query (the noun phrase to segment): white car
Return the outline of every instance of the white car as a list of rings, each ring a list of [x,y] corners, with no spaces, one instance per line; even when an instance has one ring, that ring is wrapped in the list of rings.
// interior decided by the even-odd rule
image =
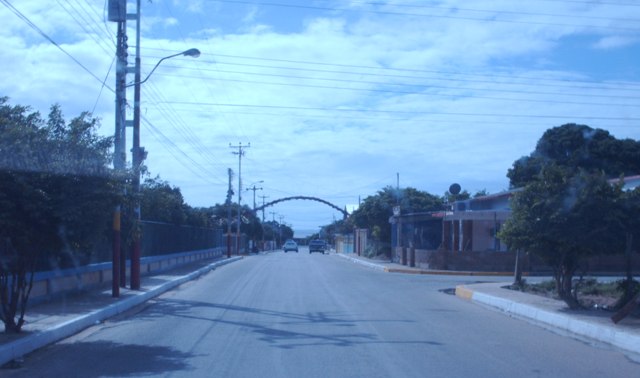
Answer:
[[[297,243],[293,240],[288,240],[284,243],[283,248],[283,249],[285,253],[289,251],[295,251],[297,254],[298,252],[298,247]]]

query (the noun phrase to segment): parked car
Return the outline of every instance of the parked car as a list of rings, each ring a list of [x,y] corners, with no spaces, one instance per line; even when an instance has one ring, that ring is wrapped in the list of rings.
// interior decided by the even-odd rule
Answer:
[[[293,240],[288,240],[284,243],[283,248],[284,252],[293,251],[298,252],[298,247],[297,243]]]
[[[309,242],[309,253],[318,252],[320,252],[324,254],[327,247],[326,242],[322,240],[318,239]]]

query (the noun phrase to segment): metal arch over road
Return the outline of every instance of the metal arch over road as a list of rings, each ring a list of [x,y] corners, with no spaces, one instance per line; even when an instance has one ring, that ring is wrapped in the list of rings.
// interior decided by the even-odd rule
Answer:
[[[302,196],[295,196],[293,197],[288,197],[279,199],[265,204],[259,207],[256,207],[255,212],[260,211],[268,207],[281,202],[293,200],[310,200],[320,202],[325,204],[335,209],[343,214],[343,219],[345,219],[350,215],[346,210],[339,207],[325,200],[316,197]]]

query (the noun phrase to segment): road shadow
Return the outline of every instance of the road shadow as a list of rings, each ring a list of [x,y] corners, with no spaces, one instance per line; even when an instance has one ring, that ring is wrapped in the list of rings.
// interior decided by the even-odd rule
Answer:
[[[15,369],[0,371],[0,376],[6,374],[12,377],[87,377],[110,376],[132,376],[151,375],[175,372],[185,372],[186,376],[191,367],[185,362],[194,356],[190,354],[181,352],[170,347],[124,344],[102,341],[88,341],[90,342],[59,343],[46,348],[46,355],[38,352],[28,356],[21,367]],[[35,371],[30,368],[29,360],[35,360],[39,366],[46,365],[46,372],[40,371]]]
[[[317,312],[299,313],[272,310],[241,306],[219,304],[196,301],[180,300],[160,298],[137,316],[144,318],[155,318],[171,316],[202,321],[208,321],[218,324],[244,329],[256,335],[257,339],[273,347],[288,349],[299,347],[325,345],[344,347],[366,344],[415,344],[433,346],[442,346],[440,342],[423,340],[409,341],[382,340],[377,334],[357,331],[359,325],[369,323],[392,323],[394,327],[404,323],[413,323],[413,321],[398,319],[387,320],[360,318],[352,318],[336,313]],[[246,313],[258,315],[251,317],[251,321],[246,320]],[[202,308],[213,311],[193,311],[198,308]]]

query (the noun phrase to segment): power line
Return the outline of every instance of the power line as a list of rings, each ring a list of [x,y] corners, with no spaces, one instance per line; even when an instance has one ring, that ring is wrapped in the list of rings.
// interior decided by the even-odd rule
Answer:
[[[222,172],[224,167],[220,165],[215,157],[214,151],[206,147],[202,142],[202,138],[197,136],[189,125],[180,117],[172,106],[166,106],[171,103],[167,101],[162,91],[158,90],[154,83],[147,82],[148,87],[150,90],[148,93],[148,97],[158,105],[157,109],[165,122],[172,126],[189,144],[195,152],[211,165],[218,165]]]
[[[446,81],[485,84],[516,85],[528,85],[527,83],[517,82],[498,82],[489,79],[481,80],[465,78],[458,78],[444,77],[441,75],[465,75],[463,74],[455,74],[438,71],[428,71],[439,76],[434,77],[410,75],[384,74],[359,71],[360,72],[349,71],[331,70],[281,66],[253,64],[233,63],[214,61],[210,62],[219,65],[226,65],[242,67],[261,68],[280,70],[302,71],[309,72],[351,75],[364,76],[385,77],[403,79],[417,80],[421,79],[425,80]],[[580,86],[570,85],[548,84],[536,82],[536,87],[542,87],[578,89],[594,89],[603,90],[612,89],[626,91],[637,91],[637,88],[625,88],[621,87],[611,88],[606,88],[607,83],[599,86]],[[202,69],[202,71],[210,71],[249,74],[269,76],[280,76],[287,77],[287,75],[263,74],[244,71],[230,71],[207,69]],[[552,81],[552,79],[536,78],[536,80],[541,80]],[[384,83],[382,84],[404,85],[404,84],[390,83]],[[322,80],[322,78],[308,77],[306,78]],[[620,83],[624,86],[635,85],[629,83],[625,84]],[[361,81],[347,80],[349,82],[359,82]],[[487,77],[491,79],[492,75],[485,75]],[[602,97],[607,97],[607,95],[598,95]],[[362,81],[366,83],[372,82]]]
[[[337,12],[350,12],[367,13],[385,15],[435,18],[456,19],[470,21],[486,22],[507,23],[568,27],[576,27],[592,29],[618,30],[621,31],[638,31],[638,28],[631,28],[611,26],[570,24],[558,23],[515,20],[498,19],[494,17],[490,19],[440,14],[436,15],[414,13],[356,9],[328,7],[314,6],[310,5],[288,4],[269,2],[255,2],[235,0],[210,0],[210,1],[223,3],[247,5],[256,6],[256,5],[274,7],[279,7],[301,9]]]
[[[228,120],[225,115],[223,115],[224,123],[223,123],[231,133],[235,133],[236,137],[239,139],[248,139],[243,126],[239,119],[236,119],[232,121]],[[206,87],[207,91],[211,97],[215,96],[217,92],[218,93],[208,81],[206,81]],[[174,12],[170,2],[165,1],[163,4],[169,15],[173,17]],[[177,27],[180,33],[182,39],[186,42],[186,39],[182,30],[181,24],[178,24]],[[205,41],[209,43],[210,49],[208,50],[214,51],[217,47],[210,44],[209,38],[205,35]],[[207,29],[201,21],[200,14],[197,14],[198,19],[200,22],[202,31]],[[202,71],[201,64],[196,64],[196,69],[200,72]],[[215,62],[212,62],[213,67],[217,67]],[[229,99],[227,96],[227,102]]]
[[[211,177],[217,177],[190,156],[173,142],[171,138],[167,137],[164,133],[145,117],[141,115],[141,119],[144,123],[154,134],[159,142],[166,147],[170,147],[167,150],[180,164],[189,170],[195,175],[206,182],[215,183],[225,182],[223,180],[215,182],[208,179]],[[175,154],[171,151],[177,152]]]
[[[329,78],[278,74],[241,71],[223,70],[218,70],[215,72],[255,76],[310,80],[373,85],[387,86],[416,87],[426,89],[477,90],[517,94],[556,95],[586,97],[595,97],[619,99],[637,99],[637,96],[630,96],[599,94],[556,92],[546,92],[526,90],[502,89],[486,87],[479,88],[475,87],[448,86],[428,84],[421,84],[416,82],[410,83],[383,82],[379,81],[349,80],[342,78]],[[257,84],[282,85],[310,86],[303,84],[278,83],[268,82],[262,82],[243,80],[239,81]],[[402,91],[382,90],[383,92],[408,94],[418,94],[423,92],[413,91]],[[317,86],[321,88],[342,89],[378,91],[380,90],[369,89]],[[221,79],[217,78],[216,80],[227,81],[233,81],[233,79]],[[190,77],[192,76],[182,75],[179,77]],[[521,86],[527,84],[517,84]],[[503,84],[497,83],[493,82],[493,84]]]
[[[342,121],[348,120],[369,121],[409,121],[412,119],[405,115],[399,117],[383,117],[378,115],[374,116],[350,116],[342,114],[338,115],[301,114],[278,113],[262,112],[257,111],[253,112],[247,111],[218,111],[217,114],[232,114],[267,117],[276,117],[297,118],[306,120],[311,119],[329,119],[334,120],[338,119]],[[498,120],[482,120],[474,119],[473,122],[476,125],[513,125],[513,122],[502,121]],[[429,118],[429,123],[431,126],[436,125],[447,125],[451,124],[456,125],[462,121],[451,119],[435,119]],[[539,122],[528,122],[519,120],[517,125],[539,125]],[[426,113],[422,115],[442,115],[440,114]],[[559,119],[565,116],[558,116]],[[619,119],[615,119],[614,121],[619,121]],[[615,126],[621,126],[616,123]],[[259,164],[260,160],[255,162]]]
[[[457,7],[446,7],[437,5],[425,4],[411,4],[387,3],[364,1],[357,1],[351,0],[350,4],[363,4],[367,5],[391,7],[421,9],[433,9],[462,11],[483,13],[519,15],[530,16],[559,17],[566,17],[599,20],[604,20],[611,21],[610,18],[598,16],[590,16],[571,14],[565,14],[543,13],[534,12],[512,11],[484,9]],[[555,3],[560,3],[564,2],[571,3],[579,3],[587,5],[594,5],[592,2],[566,1],[558,0],[540,0],[543,1],[552,1]],[[638,19],[617,18],[616,21],[625,21],[636,22]],[[605,3],[609,5],[631,5],[629,4],[623,4]],[[600,2],[595,5],[597,5],[606,4]],[[319,0],[327,2],[331,0]]]
[[[458,99],[461,98],[469,98],[484,99],[517,102],[544,103],[557,103],[573,105],[606,106],[611,106],[611,103],[606,103],[584,102],[561,100],[557,98],[549,99],[516,98],[510,97],[497,97],[481,95],[469,95],[438,93],[434,93],[415,91],[408,91],[366,88],[341,87],[320,85],[304,84],[298,82],[292,83],[285,83],[269,82],[237,79],[217,78],[216,80],[228,82],[281,86],[339,90],[354,91],[377,93],[389,93],[394,94],[430,96],[452,98]],[[637,104],[623,104],[617,103],[616,106],[621,107],[637,107]],[[447,88],[434,86],[433,88]],[[517,92],[525,94],[525,92]]]
[[[70,58],[86,72],[112,92],[115,93],[115,90],[109,86],[101,79],[90,70],[72,55],[63,48],[36,25],[27,17],[18,10],[7,0],[0,0],[0,2],[4,5],[17,16],[21,19],[30,27]]]
[[[218,103],[196,102],[173,102],[176,104],[204,106],[244,107],[251,108],[277,109],[290,110],[303,110],[328,111],[342,113],[355,113],[360,112],[364,113],[387,114],[398,114],[413,115],[418,114],[441,115],[475,116],[490,117],[536,118],[559,119],[573,118],[589,120],[610,120],[639,121],[640,117],[618,117],[570,115],[553,115],[531,114],[495,113],[452,112],[435,111],[433,110],[425,111],[409,111],[381,110],[361,108],[353,108],[349,109],[341,108],[311,107],[272,105]]]
[[[233,58],[254,60],[280,62],[324,66],[330,66],[348,68],[369,69],[383,71],[392,71],[412,73],[425,73],[441,75],[448,75],[465,76],[489,78],[521,79],[526,80],[535,80],[537,84],[539,81],[553,82],[595,84],[600,82],[591,81],[564,79],[548,79],[532,76],[521,76],[506,74],[494,74],[472,73],[464,72],[466,73],[447,71],[394,67],[379,67],[375,66],[359,65],[336,63],[318,62],[311,61],[269,58],[250,56],[245,56],[222,54],[211,54],[214,56],[228,57]],[[639,86],[634,83],[633,86]]]

